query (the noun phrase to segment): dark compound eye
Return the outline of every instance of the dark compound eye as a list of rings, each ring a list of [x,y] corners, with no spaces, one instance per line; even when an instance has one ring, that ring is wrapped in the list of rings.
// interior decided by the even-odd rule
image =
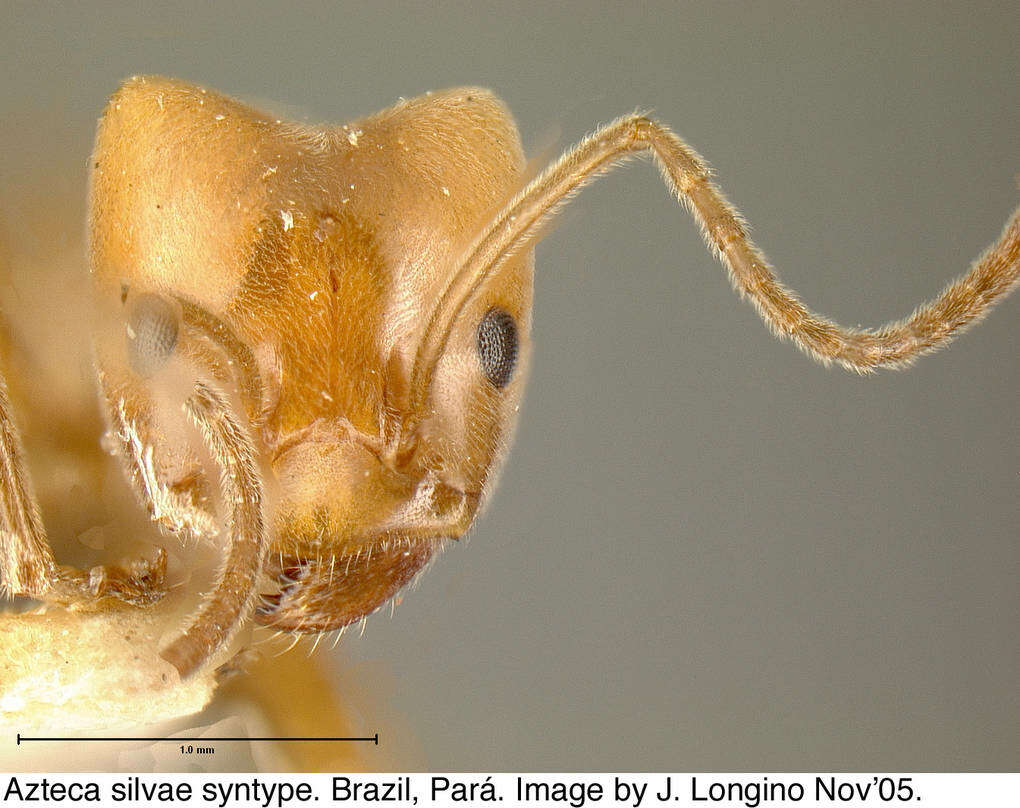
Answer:
[[[516,363],[518,352],[518,335],[516,323],[510,314],[500,308],[492,308],[485,315],[479,325],[477,332],[477,346],[482,369],[487,379],[498,388],[504,388],[511,380]]]
[[[178,317],[177,312],[171,303],[158,295],[146,293],[138,296],[133,303],[128,324],[129,359],[132,367],[140,376],[147,377],[153,375],[165,365],[173,353],[178,339]]]

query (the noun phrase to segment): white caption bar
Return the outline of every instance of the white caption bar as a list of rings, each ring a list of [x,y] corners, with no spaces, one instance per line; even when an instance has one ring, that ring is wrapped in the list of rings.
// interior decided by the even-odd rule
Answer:
[[[495,804],[581,808],[596,805],[636,808],[664,805],[701,808],[732,806],[779,808],[786,806],[850,806],[913,805],[922,808],[956,808],[969,805],[991,808],[1020,806],[1020,774],[705,774],[367,774],[363,775],[213,774],[0,774],[0,800],[5,807],[63,803],[135,806],[253,806],[281,808],[306,804],[333,805],[458,806]]]

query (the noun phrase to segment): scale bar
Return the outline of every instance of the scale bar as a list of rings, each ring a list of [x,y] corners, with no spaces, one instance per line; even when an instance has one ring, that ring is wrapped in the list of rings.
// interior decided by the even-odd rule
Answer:
[[[59,737],[55,736],[39,737],[28,737],[17,733],[17,745],[27,742],[49,741],[54,742],[120,742],[137,741],[160,742],[230,742],[257,741],[292,742],[296,741],[309,742],[364,742],[379,745],[379,733],[366,737],[282,737],[270,736],[252,737],[248,736],[228,737],[112,737]]]

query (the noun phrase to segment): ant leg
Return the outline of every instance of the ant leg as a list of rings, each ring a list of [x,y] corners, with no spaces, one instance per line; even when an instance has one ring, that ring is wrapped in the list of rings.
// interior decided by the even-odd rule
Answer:
[[[14,422],[6,382],[0,373],[0,593],[5,596],[24,595],[34,597],[43,597],[50,588],[55,570],[55,562],[44,528],[30,479],[23,460],[23,449],[19,433]]]
[[[110,597],[135,605],[148,605],[160,599],[165,593],[166,554],[161,548],[155,561],[140,560],[125,568],[114,566],[97,566],[87,572],[56,564],[40,514],[31,481],[23,460],[24,450],[15,424],[5,378],[0,373],[0,594],[9,597],[18,595],[77,606]]]
[[[231,506],[228,519],[229,537],[226,556],[219,579],[185,632],[161,652],[161,656],[176,667],[183,678],[194,673],[226,642],[254,607],[258,577],[262,569],[267,543],[263,511],[262,484],[253,445],[222,396],[204,383],[199,383],[185,405],[188,414],[199,428],[221,471],[222,500]]]

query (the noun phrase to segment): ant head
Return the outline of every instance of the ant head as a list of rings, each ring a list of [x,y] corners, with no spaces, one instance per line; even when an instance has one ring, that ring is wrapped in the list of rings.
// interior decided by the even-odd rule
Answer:
[[[110,417],[126,422],[141,449],[132,460],[150,505],[153,487],[176,495],[167,526],[180,531],[201,522],[215,486],[177,406],[182,391],[166,381],[199,377],[229,391],[251,428],[274,499],[267,517],[273,536],[267,562],[282,584],[263,619],[286,629],[315,630],[340,627],[377,608],[424,565],[445,538],[459,538],[472,523],[503,458],[522,395],[528,351],[533,269],[531,250],[515,253],[477,286],[463,283],[463,257],[519,183],[524,161],[516,129],[506,108],[485,90],[459,89],[415,99],[341,128],[288,124],[221,95],[171,79],[133,78],[113,97],[101,123],[94,157],[90,207],[92,272],[102,295],[119,311],[129,336],[107,339],[98,351]]]

